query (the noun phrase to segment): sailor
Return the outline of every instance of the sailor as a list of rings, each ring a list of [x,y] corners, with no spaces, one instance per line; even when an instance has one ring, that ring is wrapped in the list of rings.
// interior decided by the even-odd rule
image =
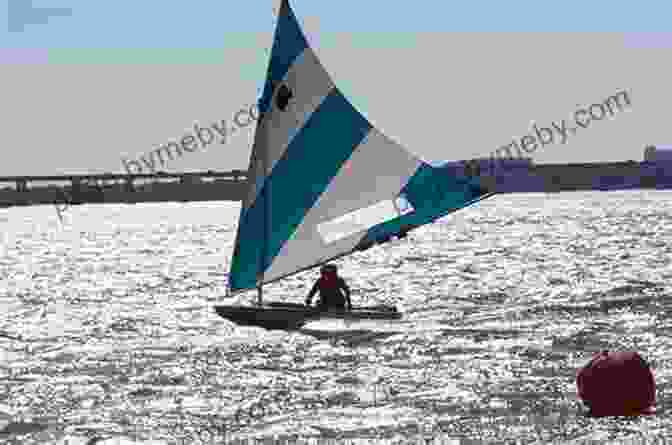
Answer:
[[[332,264],[322,265],[320,278],[316,281],[311,290],[306,298],[306,306],[310,306],[312,298],[316,292],[320,291],[320,300],[317,307],[321,310],[327,310],[332,309],[343,310],[347,307],[348,311],[352,309],[350,297],[350,290],[343,278],[338,275],[337,270],[337,266]]]
[[[614,352],[602,351],[594,356],[577,374],[578,395],[589,409],[589,414],[595,416],[629,416],[655,413],[655,381],[648,363],[636,352]]]

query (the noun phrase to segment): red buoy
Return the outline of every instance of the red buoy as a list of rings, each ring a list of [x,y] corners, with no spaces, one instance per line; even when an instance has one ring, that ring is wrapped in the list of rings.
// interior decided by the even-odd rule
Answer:
[[[577,374],[577,381],[578,395],[589,409],[591,415],[600,416],[630,416],[642,414],[653,414],[655,410],[655,381],[649,365],[637,352],[612,352],[604,351],[595,355]]]

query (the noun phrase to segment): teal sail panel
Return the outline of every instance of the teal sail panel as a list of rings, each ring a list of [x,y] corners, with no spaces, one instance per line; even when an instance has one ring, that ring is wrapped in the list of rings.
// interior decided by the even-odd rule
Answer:
[[[408,231],[434,221],[453,212],[479,201],[493,194],[481,183],[479,177],[455,176],[453,169],[448,169],[423,163],[400,192],[400,196],[412,207],[413,211],[371,227],[354,250],[364,250],[376,244],[387,242],[393,237],[404,237]]]

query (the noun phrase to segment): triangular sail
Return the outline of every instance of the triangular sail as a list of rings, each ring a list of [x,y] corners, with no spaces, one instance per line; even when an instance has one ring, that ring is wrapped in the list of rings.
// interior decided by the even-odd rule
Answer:
[[[248,174],[248,189],[243,199],[229,278],[229,291],[234,292],[250,289],[390,239],[484,198],[488,193],[475,178],[457,177],[447,169],[430,166],[378,131],[340,92],[309,45],[287,0],[282,0],[265,86],[259,104],[261,118],[257,125]]]

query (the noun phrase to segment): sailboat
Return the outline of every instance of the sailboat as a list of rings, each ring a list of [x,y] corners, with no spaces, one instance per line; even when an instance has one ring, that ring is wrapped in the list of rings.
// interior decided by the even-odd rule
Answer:
[[[272,329],[296,329],[309,321],[321,318],[364,319],[401,319],[403,314],[393,306],[355,307],[349,311],[324,311],[291,302],[263,302],[263,286],[343,257],[397,239],[404,239],[408,232],[492,195],[477,177],[456,174],[454,170],[425,162],[379,131],[352,105],[336,86],[307,40],[288,0],[281,1],[270,59],[262,95],[258,103],[260,114],[256,129],[248,170],[247,189],[243,197],[227,286],[227,296],[231,297],[242,292],[257,290],[257,304],[215,305],[216,314],[240,325],[252,325]]]

